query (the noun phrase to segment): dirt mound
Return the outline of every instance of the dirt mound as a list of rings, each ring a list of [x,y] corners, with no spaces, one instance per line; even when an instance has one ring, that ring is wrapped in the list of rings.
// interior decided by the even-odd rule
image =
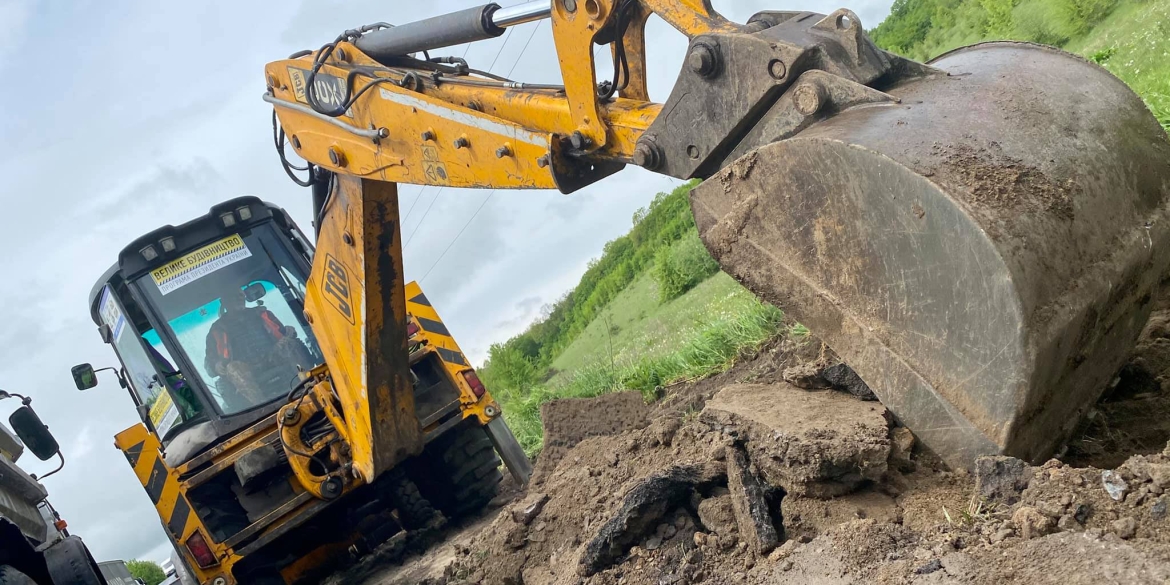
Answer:
[[[922,466],[907,475],[890,468],[882,480],[861,485],[854,492],[828,499],[787,494],[774,521],[783,545],[762,553],[735,507],[737,496],[723,485],[736,440],[698,419],[682,424],[669,444],[654,445],[648,429],[588,439],[570,450],[542,489],[549,500],[527,526],[508,513],[501,514],[450,563],[444,583],[589,584],[742,583],[844,584],[849,583],[1161,583],[1170,578],[1170,526],[1164,482],[1170,482],[1170,456],[1136,456],[1116,471],[1069,467],[1056,461],[1026,470],[1013,504],[979,497],[976,486],[989,480]],[[1127,484],[1120,501],[1112,496],[1104,479],[1114,473]],[[754,456],[748,472],[768,486]],[[595,554],[598,533],[608,533],[601,559]],[[1012,473],[1014,466],[986,466],[993,473]],[[604,454],[619,451],[617,466],[610,466]],[[595,564],[582,571],[585,556]],[[637,443],[633,452],[621,450]]]
[[[1128,369],[1118,379],[1083,437],[1072,443],[1065,459],[1034,466],[1009,458],[982,459],[972,473],[951,471],[915,444],[912,431],[896,426],[881,406],[817,382],[827,354],[815,340],[779,342],[717,377],[664,389],[664,397],[647,407],[636,393],[552,404],[545,408],[547,449],[527,490],[493,517],[428,554],[427,571],[414,570],[380,578],[377,583],[659,585],[681,583],[791,583],[795,584],[918,583],[1166,583],[1170,578],[1170,423],[1164,418],[1149,428],[1142,418],[1120,416],[1170,402],[1161,386],[1170,369],[1170,312],[1157,312]],[[1109,445],[1098,438],[1102,428],[1115,438]],[[1112,460],[1104,469],[1090,465]]]
[[[553,401],[541,406],[541,417],[543,432],[543,451],[534,470],[534,483],[540,483],[544,475],[557,464],[568,449],[589,437],[610,435],[625,431],[645,427],[649,422],[649,409],[640,393],[635,391],[628,391],[605,395],[590,399],[565,399]]]

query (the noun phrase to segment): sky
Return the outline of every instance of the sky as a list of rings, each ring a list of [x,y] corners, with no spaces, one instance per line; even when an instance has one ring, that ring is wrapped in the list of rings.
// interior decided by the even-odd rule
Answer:
[[[0,240],[0,323],[0,388],[33,396],[35,408],[59,440],[67,462],[63,471],[44,481],[53,503],[100,560],[142,558],[163,561],[171,552],[158,517],[122,454],[113,445],[114,434],[139,422],[130,398],[105,371],[100,386],[82,393],[75,389],[68,369],[75,364],[115,365],[113,351],[101,342],[87,308],[89,289],[127,243],[147,231],[202,215],[217,201],[252,194],[288,209],[303,230],[310,232],[310,194],[287,179],[271,146],[270,106],[262,102],[264,64],[301,49],[318,48],[346,29],[376,21],[408,22],[478,4],[472,0],[389,2],[382,0],[331,0],[271,3],[212,0],[197,2],[0,0],[0,144],[0,201],[5,205]],[[406,277],[420,283],[466,353],[479,364],[490,346],[520,332],[547,305],[571,289],[606,242],[627,232],[634,212],[679,182],[632,167],[568,197],[554,191],[500,191],[485,201],[490,192],[401,185]],[[527,82],[557,83],[560,77],[548,22],[525,24],[498,39],[431,53],[465,55],[472,65]],[[653,19],[647,32],[651,99],[665,101],[687,48],[684,36]],[[811,10],[827,14],[844,5],[830,0],[784,3],[775,0],[714,0],[715,9],[739,23],[761,10]],[[869,29],[886,16],[891,0],[855,0],[848,5]],[[41,475],[53,467],[27,455],[20,463]],[[0,403],[4,418],[19,404],[13,400]]]

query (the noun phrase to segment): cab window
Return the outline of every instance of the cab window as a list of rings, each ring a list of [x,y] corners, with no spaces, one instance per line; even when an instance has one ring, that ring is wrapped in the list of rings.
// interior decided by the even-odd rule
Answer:
[[[240,413],[286,397],[300,380],[300,374],[322,363],[321,353],[304,316],[305,281],[297,275],[302,272],[270,226],[262,226],[245,233],[227,236],[156,269],[134,281],[176,342],[173,353],[183,352],[194,371],[186,373],[201,380],[219,411],[225,415]],[[166,335],[155,335],[149,342],[160,347],[169,343]]]
[[[180,407],[181,401],[176,399],[165,382],[166,378],[158,367],[158,363],[151,355],[150,346],[134,332],[134,328],[122,304],[109,286],[103,289],[99,305],[99,313],[103,324],[109,328],[110,342],[123,365],[127,380],[140,403],[146,406],[150,422],[160,437],[165,438],[175,427],[197,415],[198,409]]]

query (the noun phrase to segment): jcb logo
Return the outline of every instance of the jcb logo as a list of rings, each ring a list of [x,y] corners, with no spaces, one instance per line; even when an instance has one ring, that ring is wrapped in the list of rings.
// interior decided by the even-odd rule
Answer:
[[[314,78],[313,93],[318,104],[331,109],[335,109],[344,105],[348,96],[347,86],[344,79],[319,72]],[[307,88],[307,82],[309,75],[309,71],[304,69],[289,67],[288,70],[295,98],[302,103],[308,103]],[[352,117],[348,110],[345,114]]]
[[[355,323],[351,301],[350,290],[350,283],[346,267],[330,255],[326,255],[326,269],[323,284],[324,295],[328,302],[344,316],[351,324]]]

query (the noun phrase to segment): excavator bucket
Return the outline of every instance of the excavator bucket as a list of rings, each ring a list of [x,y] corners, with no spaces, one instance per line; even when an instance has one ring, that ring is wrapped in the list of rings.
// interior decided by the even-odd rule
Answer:
[[[1064,52],[1033,44],[996,42],[956,50],[928,64],[934,69],[882,88],[886,100],[834,110],[824,88],[797,90],[795,106],[807,114],[829,104],[809,125],[742,153],[692,192],[692,206],[702,238],[727,273],[810,328],[867,382],[883,403],[929,447],[954,466],[968,467],[977,456],[1002,453],[1037,462],[1053,454],[1107,387],[1129,353],[1151,310],[1151,300],[1170,260],[1170,140],[1140,99],[1103,68]]]

